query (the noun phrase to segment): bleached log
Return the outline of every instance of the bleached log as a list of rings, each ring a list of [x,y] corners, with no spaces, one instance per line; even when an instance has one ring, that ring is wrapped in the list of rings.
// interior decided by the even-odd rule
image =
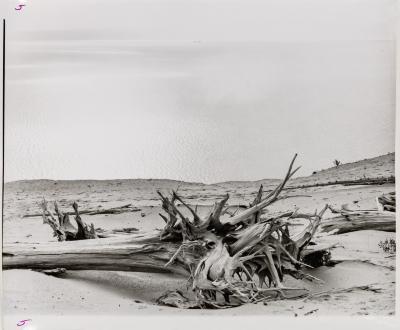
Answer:
[[[378,210],[383,211],[396,212],[396,196],[395,192],[391,192],[387,194],[381,194],[383,195],[377,197],[376,200],[377,200]]]
[[[182,258],[178,256],[172,265],[165,266],[179,247],[180,243],[171,243],[161,242],[159,238],[159,232],[144,234],[133,234],[116,237],[93,240],[86,240],[42,243],[38,244],[30,243],[6,244],[3,247],[3,269],[35,269],[39,270],[61,268],[65,268],[68,270],[101,270],[155,272],[170,272],[187,275],[188,271]],[[187,253],[186,258],[191,257]]]
[[[322,232],[331,232],[335,234],[341,234],[355,231],[366,230],[377,230],[389,232],[396,232],[396,218],[395,213],[382,213],[370,211],[372,212],[362,213],[345,214],[333,218],[327,219],[322,222],[320,226]]]

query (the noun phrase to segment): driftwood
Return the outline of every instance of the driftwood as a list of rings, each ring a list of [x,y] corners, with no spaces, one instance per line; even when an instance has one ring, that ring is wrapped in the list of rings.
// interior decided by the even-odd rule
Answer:
[[[275,214],[265,212],[266,208],[275,202],[289,196],[280,196],[286,184],[299,168],[293,170],[295,156],[282,183],[264,197],[261,186],[254,200],[247,209],[228,217],[222,217],[226,212],[229,195],[216,202],[208,216],[203,218],[174,191],[168,197],[159,192],[164,213],[160,215],[165,222],[165,227],[159,232],[144,234],[131,232],[125,235],[100,239],[87,239],[70,242],[66,241],[43,244],[17,244],[5,245],[3,251],[3,268],[51,269],[62,268],[69,270],[88,269],[157,272],[171,272],[187,276],[193,295],[187,298],[182,292],[169,292],[159,298],[158,303],[183,308],[223,308],[279,298],[303,297],[308,291],[302,288],[285,287],[283,283],[284,276],[292,276],[299,279],[317,280],[301,270],[305,267],[310,267],[328,263],[330,258],[329,249],[314,248],[310,244],[329,205],[312,214],[302,214],[298,210]],[[60,226],[56,230],[64,229],[64,235],[71,231],[64,215],[57,211],[59,222],[55,221],[55,217],[46,209],[45,215],[51,226]],[[293,222],[296,218],[308,222],[303,231],[294,236],[291,232]],[[76,203],[75,207],[76,219],[79,228],[87,229],[80,218]],[[177,206],[178,201],[186,208],[190,217],[185,216]],[[89,233],[98,235],[90,226]],[[328,221],[322,224],[327,228]]]
[[[373,185],[394,184],[395,182],[395,178],[394,176],[390,176],[388,177],[366,178],[362,178],[354,180],[340,180],[325,182],[306,185],[294,186],[288,187],[284,189],[286,190],[304,189],[306,188],[317,187],[337,185],[351,186],[356,185]]]
[[[41,204],[42,210],[43,223],[49,224],[53,231],[53,235],[58,238],[59,241],[70,241],[99,238],[104,238],[116,236],[123,234],[127,234],[138,231],[138,229],[133,227],[119,229],[105,230],[98,228],[95,229],[93,224],[88,225],[84,223],[80,216],[80,212],[78,209],[78,205],[75,201],[72,205],[74,211],[77,227],[73,226],[70,221],[68,213],[61,211],[56,200],[54,203],[54,209],[58,219],[58,221],[48,207],[48,202],[44,199]]]
[[[389,232],[396,232],[396,221],[395,214],[382,214],[377,212],[375,213],[361,214],[349,216],[340,216],[328,219],[321,224],[321,232],[334,232],[334,234],[341,234],[355,231],[366,230],[377,230]]]
[[[117,235],[124,234],[128,234],[139,231],[140,230],[134,227],[128,227],[126,228],[119,229],[105,230],[101,228],[97,228],[95,229],[96,233],[99,238],[105,238]]]
[[[273,203],[288,196],[280,196],[285,185],[298,169],[293,169],[295,156],[282,183],[266,196],[262,196],[262,186],[248,209],[222,221],[221,216],[224,212],[229,195],[216,203],[207,218],[201,217],[174,191],[169,198],[159,193],[165,214],[160,214],[166,223],[164,229],[156,235],[131,234],[112,238],[85,240],[74,242],[50,243],[45,246],[32,244],[5,245],[3,255],[3,265],[5,269],[12,268],[51,269],[57,268],[76,269],[92,269],[138,271],[168,271],[189,275],[189,279],[195,298],[192,307],[220,308],[258,301],[274,296],[286,297],[304,293],[304,289],[286,287],[281,283],[285,274],[297,277],[307,278],[300,267],[310,267],[302,262],[303,254],[316,231],[327,208],[326,205],[319,213],[303,214],[296,211],[267,216],[262,215],[261,211]],[[73,231],[67,217],[55,206],[59,220],[58,224],[44,201],[43,206],[45,221],[49,223],[60,237],[70,235]],[[96,235],[92,225],[90,229],[81,221],[76,203],[74,203],[75,219],[78,225],[78,232],[84,235]],[[289,228],[293,219],[304,219],[310,223],[296,236],[291,236]],[[188,306],[187,301],[177,294],[163,298],[169,301],[176,299],[176,306],[184,308]],[[181,202],[191,214],[190,218],[183,215],[175,203]]]
[[[395,192],[391,192],[387,194],[381,194],[383,195],[377,197],[377,201],[378,209],[382,211],[396,212],[396,196]]]
[[[109,215],[125,213],[133,212],[137,212],[141,211],[141,209],[136,207],[131,204],[126,204],[126,205],[110,208],[88,209],[78,211],[81,215],[85,214],[86,215],[98,215],[105,214]],[[36,217],[41,217],[43,213],[33,213],[31,214],[27,214],[23,216],[23,218]],[[76,213],[73,211],[71,212],[66,212],[63,214],[69,215],[73,215]]]
[[[43,223],[49,224],[53,230],[53,235],[58,238],[59,241],[74,240],[93,239],[98,237],[94,228],[93,222],[90,226],[83,222],[80,216],[78,208],[78,205],[75,201],[72,206],[73,206],[75,214],[74,218],[77,225],[77,227],[72,225],[69,219],[69,215],[62,212],[59,208],[57,202],[54,202],[54,208],[57,218],[54,215],[48,207],[47,201],[44,198],[41,204],[42,210]]]
[[[395,179],[394,175],[389,177],[367,178],[363,178],[355,180],[341,180],[333,181],[322,183],[318,183],[307,185],[285,187],[282,191],[291,190],[303,189],[307,188],[335,185],[342,185],[346,186],[357,185],[380,185],[390,183],[395,183]],[[118,207],[110,208],[88,209],[80,210],[80,215],[97,215],[106,214],[111,215],[124,213],[137,212],[141,211],[141,209],[130,204],[126,204]],[[41,217],[42,213],[32,213],[23,215],[23,218],[37,217]],[[241,204],[237,206],[239,208],[247,208],[247,205]],[[63,213],[69,215],[73,215],[76,213],[72,211],[68,212]],[[268,193],[273,190],[263,190],[262,193]],[[236,205],[231,205],[230,208],[234,208]],[[378,198],[384,203],[384,199],[380,199],[381,197]],[[387,210],[395,212],[393,210],[388,208]],[[196,196],[189,196],[190,198],[194,198]],[[390,202],[385,204],[391,205]],[[383,197],[387,195],[382,195]]]
[[[66,270],[65,268],[56,268],[54,269],[42,270],[42,269],[37,271],[47,275],[57,277],[63,276],[65,274]]]
[[[396,232],[396,217],[394,213],[383,213],[376,210],[350,210],[344,205],[341,210],[337,210],[331,207],[329,207],[332,213],[341,215],[325,220],[321,223],[321,231],[336,234],[341,234],[355,231],[366,230],[377,230],[391,232]]]
[[[59,268],[64,268],[68,270],[98,270],[160,272],[171,272],[181,274],[188,275],[188,271],[185,266],[177,261],[172,267],[165,266],[179,247],[178,243],[168,243],[160,241],[159,236],[159,231],[145,234],[132,233],[128,235],[123,235],[101,239],[94,239],[74,241],[52,242],[36,244],[32,243],[6,244],[3,247],[3,269],[9,269],[16,268],[20,269],[49,270]]]

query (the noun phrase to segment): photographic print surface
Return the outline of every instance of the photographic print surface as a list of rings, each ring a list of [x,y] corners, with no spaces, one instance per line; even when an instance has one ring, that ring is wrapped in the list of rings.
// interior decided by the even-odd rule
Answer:
[[[395,0],[310,0],[292,1],[158,0],[146,1],[35,0],[22,2],[9,0],[5,6],[6,32],[3,235],[3,313],[8,316],[19,315],[17,327],[29,326],[32,314],[55,315],[229,315],[330,316],[394,315],[395,309],[395,261],[396,255],[395,212]]]

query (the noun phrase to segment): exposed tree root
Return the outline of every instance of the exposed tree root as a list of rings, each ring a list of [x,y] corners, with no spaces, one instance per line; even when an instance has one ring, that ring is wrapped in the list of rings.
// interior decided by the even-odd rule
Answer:
[[[69,219],[69,215],[62,212],[59,208],[57,202],[54,202],[54,208],[58,221],[48,207],[47,202],[44,198],[41,204],[42,210],[43,223],[49,224],[53,230],[53,235],[58,238],[59,241],[72,240],[94,239],[98,237],[92,223],[89,227],[86,223],[85,224],[82,220],[79,213],[78,206],[76,202],[73,203],[73,207],[75,212],[75,219],[77,226],[77,228],[71,224]]]
[[[219,308],[229,306],[236,306],[244,303],[255,302],[274,297],[283,297],[304,293],[304,289],[298,288],[286,288],[282,283],[285,273],[297,278],[302,277],[301,267],[312,267],[302,262],[302,252],[307,247],[316,231],[328,206],[324,207],[319,213],[309,214],[302,214],[297,211],[283,213],[276,216],[264,216],[261,211],[278,200],[288,196],[279,197],[285,185],[298,169],[293,170],[294,157],[287,173],[281,184],[263,198],[261,186],[254,200],[246,210],[223,221],[219,218],[224,212],[229,195],[215,204],[207,218],[202,218],[174,191],[169,198],[159,192],[162,202],[162,206],[166,215],[160,214],[167,224],[159,237],[163,240],[182,240],[182,244],[168,264],[174,263],[178,254],[184,259],[190,271],[190,283],[196,297],[198,308],[210,307]],[[300,233],[292,237],[288,229],[294,219],[305,219],[309,221],[309,225]],[[171,305],[175,296],[177,300],[176,305],[187,305],[180,295],[171,293],[159,302],[167,302]],[[176,206],[176,201],[181,202],[188,210],[191,215],[190,219],[183,214]],[[196,248],[198,258],[192,259],[186,257],[186,251]],[[326,254],[320,253],[321,258],[326,258]]]

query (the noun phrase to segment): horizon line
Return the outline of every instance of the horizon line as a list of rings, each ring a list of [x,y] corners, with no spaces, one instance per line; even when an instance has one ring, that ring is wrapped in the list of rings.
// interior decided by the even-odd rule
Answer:
[[[7,184],[25,181],[115,181],[122,180],[120,181],[135,180],[140,180],[149,181],[153,180],[166,181],[174,181],[184,183],[192,184],[213,185],[228,183],[233,182],[256,182],[268,180],[272,181],[273,180],[278,181],[282,179],[278,178],[265,178],[253,180],[228,180],[208,183],[196,181],[187,181],[178,179],[166,178],[145,178],[121,178],[99,179],[94,179],[90,178],[82,179],[53,179],[49,178],[31,179],[24,179],[12,180],[8,181],[4,180],[4,183]],[[342,165],[351,164],[366,160],[368,160],[393,154],[395,154],[395,151],[373,157],[361,159],[356,161],[340,164]],[[312,176],[313,174],[301,176],[296,176],[292,179],[299,178],[304,178]],[[317,173],[323,171],[328,170],[334,167],[334,166],[316,171]]]

